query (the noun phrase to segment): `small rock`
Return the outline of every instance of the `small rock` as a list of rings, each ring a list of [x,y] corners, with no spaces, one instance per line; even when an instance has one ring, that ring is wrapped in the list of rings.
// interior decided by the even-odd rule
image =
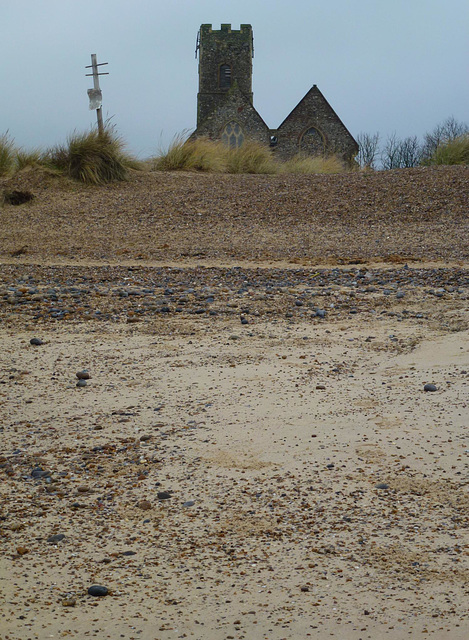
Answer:
[[[98,597],[102,597],[108,595],[109,591],[107,587],[98,585],[92,585],[88,590],[88,594],[92,596]]]
[[[183,503],[183,507],[188,508],[188,507],[192,507],[195,503],[195,501],[191,500]]]
[[[42,340],[39,338],[33,338],[30,340],[30,344],[35,346],[39,346],[44,344]]]
[[[374,486],[378,489],[388,489],[389,487],[390,486],[386,483],[379,483]]]
[[[83,379],[79,379],[77,383],[76,382],[76,387],[81,388],[86,387],[87,385],[87,381]]]
[[[72,597],[70,597],[62,600],[61,604],[65,607],[71,607],[75,606],[76,602],[76,598]]]
[[[146,500],[142,500],[138,502],[137,507],[143,510],[148,510],[152,508],[150,501]]]
[[[436,385],[431,383],[428,383],[424,385],[424,391],[427,392],[433,392],[437,391],[437,389]]]
[[[317,390],[325,390],[326,388],[327,387],[323,384],[317,384],[316,387]]]
[[[171,494],[169,492],[165,491],[162,491],[157,493],[157,498],[160,500],[166,500],[171,498]]]
[[[48,544],[49,543],[56,543],[62,541],[65,537],[65,535],[63,534],[56,534],[51,536],[47,539]]]
[[[326,311],[321,309],[317,309],[315,313],[315,316],[321,318],[325,318],[326,316]]]
[[[21,546],[16,549],[16,550],[18,554],[19,555],[21,556],[27,554],[29,551],[29,549],[25,547]]]
[[[309,587],[305,585],[306,586],[301,586],[301,591],[304,592],[309,592]]]
[[[88,371],[87,370],[83,370],[76,373],[76,377],[80,380],[89,380],[91,377]]]

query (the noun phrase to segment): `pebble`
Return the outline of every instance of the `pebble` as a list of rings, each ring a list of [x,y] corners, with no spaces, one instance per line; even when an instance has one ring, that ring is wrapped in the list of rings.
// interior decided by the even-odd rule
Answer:
[[[188,508],[188,507],[192,507],[195,503],[195,501],[191,500],[183,503],[183,507]]]
[[[166,500],[171,498],[171,494],[169,492],[165,491],[162,491],[157,493],[157,498],[160,500]]]
[[[146,500],[142,500],[138,502],[137,507],[143,510],[148,510],[152,508],[152,505],[150,501]]]
[[[433,392],[437,391],[437,387],[436,385],[431,383],[428,383],[424,385],[424,391],[427,392]]]
[[[390,486],[386,483],[379,483],[374,486],[378,489],[388,489],[389,487]]]
[[[107,587],[99,585],[94,585],[88,588],[88,594],[96,597],[100,597],[108,595],[109,591]]]
[[[87,370],[83,370],[76,373],[76,377],[80,380],[89,380],[91,377],[88,371]]]
[[[42,340],[39,338],[33,338],[30,340],[30,344],[35,346],[39,346],[44,344]]]
[[[61,604],[65,607],[74,607],[76,603],[76,598],[72,597],[70,597],[62,600]]]
[[[48,543],[56,543],[62,541],[65,537],[65,535],[63,534],[54,534],[56,535],[51,535],[47,540]]]
[[[31,477],[36,478],[42,478],[50,476],[50,472],[46,471],[39,467],[37,467],[33,469],[31,473]]]
[[[81,388],[86,387],[87,385],[87,381],[84,379],[79,379],[76,384],[76,387]]]

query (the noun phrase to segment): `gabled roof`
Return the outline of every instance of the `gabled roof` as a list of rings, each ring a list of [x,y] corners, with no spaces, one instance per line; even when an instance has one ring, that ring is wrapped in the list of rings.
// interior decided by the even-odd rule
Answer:
[[[358,145],[355,140],[324,96],[317,86],[318,85],[313,85],[312,87],[302,99],[278,127],[278,131],[279,131],[292,120],[294,119],[298,111],[301,111],[309,103],[311,103],[312,112],[316,108],[318,104],[321,104],[322,108],[332,116],[336,124],[342,128],[344,132],[348,135],[358,148]]]

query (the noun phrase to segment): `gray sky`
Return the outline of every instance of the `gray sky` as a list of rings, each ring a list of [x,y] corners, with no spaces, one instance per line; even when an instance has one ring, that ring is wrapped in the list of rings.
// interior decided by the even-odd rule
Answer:
[[[28,149],[51,146],[64,141],[72,131],[85,131],[96,122],[95,112],[88,110],[87,89],[92,87],[92,79],[85,76],[93,52],[111,75],[101,77],[104,115],[112,120],[132,151],[143,158],[154,154],[177,134],[195,128],[198,69],[194,54],[197,31],[201,23],[210,23],[218,29],[221,23],[231,23],[234,29],[245,22],[253,25],[255,50],[253,79],[254,105],[271,129],[279,125],[312,85],[316,83],[352,134],[380,132],[383,138],[395,131],[399,137],[422,135],[450,115],[461,121],[469,122],[469,2],[465,0],[328,0],[159,0],[0,0],[1,50],[0,84],[3,88],[0,106],[0,134],[7,130],[18,145]]]

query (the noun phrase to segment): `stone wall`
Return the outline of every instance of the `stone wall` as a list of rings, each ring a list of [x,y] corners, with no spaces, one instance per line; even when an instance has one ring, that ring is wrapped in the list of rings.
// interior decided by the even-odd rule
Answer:
[[[306,155],[319,155],[323,153],[336,153],[348,161],[358,153],[358,145],[315,84],[312,88],[283,122],[276,131],[277,143],[275,150],[276,155],[281,158],[286,159],[291,157],[298,153],[302,152]],[[323,142],[321,146],[321,137]]]
[[[229,90],[236,84],[239,89],[252,103],[253,99],[252,88],[252,72],[253,38],[251,25],[242,24],[239,30],[232,30],[230,24],[222,24],[220,30],[213,30],[211,24],[203,24],[200,29],[199,52],[199,85],[197,119],[197,127],[201,124],[214,109],[224,101]],[[221,65],[229,65],[231,72],[231,86],[220,86],[220,69]]]

